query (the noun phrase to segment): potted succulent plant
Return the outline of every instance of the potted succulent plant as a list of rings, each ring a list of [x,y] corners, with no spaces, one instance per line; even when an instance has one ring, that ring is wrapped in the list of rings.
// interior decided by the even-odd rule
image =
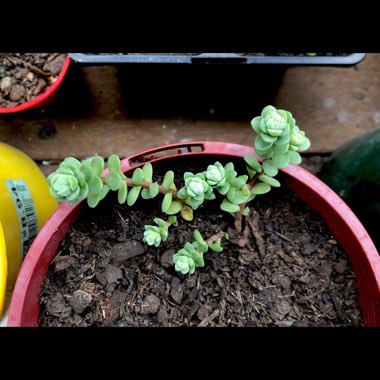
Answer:
[[[72,61],[66,54],[56,53],[0,53],[0,114],[4,114],[13,113],[35,108],[45,108],[54,98],[57,91],[67,74]]]
[[[216,142],[197,142],[171,145],[139,153],[122,161],[114,154],[107,159],[108,168],[104,170],[104,159],[98,156],[81,162],[71,157],[65,159],[58,170],[48,177],[52,193],[62,204],[36,237],[22,265],[12,297],[8,326],[179,326],[254,326],[274,325],[281,326],[380,325],[380,258],[370,238],[356,217],[340,198],[317,178],[297,165],[302,161],[299,153],[308,149],[310,142],[289,112],[268,106],[250,123],[257,135],[254,147]],[[328,237],[322,241],[318,234],[324,229]],[[356,289],[361,312],[355,309]],[[318,214],[325,220],[330,230],[322,222],[317,224]],[[284,193],[277,189],[280,185],[277,176],[285,186]],[[116,200],[106,194],[115,190]],[[109,230],[101,230],[109,222]],[[285,232],[288,223],[290,235]],[[282,202],[284,197],[291,205]],[[350,271],[350,262],[355,274]]]

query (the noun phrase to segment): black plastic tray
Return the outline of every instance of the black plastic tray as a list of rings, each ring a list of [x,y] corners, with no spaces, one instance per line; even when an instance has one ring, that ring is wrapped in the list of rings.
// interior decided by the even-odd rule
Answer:
[[[258,55],[231,53],[226,53],[174,54],[107,54],[75,53],[70,53],[69,56],[78,63],[95,65],[96,64],[177,64],[272,64],[295,65],[354,65],[361,61],[364,57],[366,53],[354,53],[338,56],[280,56]]]

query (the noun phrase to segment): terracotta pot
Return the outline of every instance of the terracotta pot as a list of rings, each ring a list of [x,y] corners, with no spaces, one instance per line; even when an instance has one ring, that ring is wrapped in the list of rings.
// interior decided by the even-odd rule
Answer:
[[[37,108],[37,109],[46,107],[54,100],[57,91],[60,86],[64,80],[68,72],[69,68],[72,63],[71,58],[67,57],[64,63],[63,67],[56,80],[47,90],[32,100],[15,106],[9,107],[0,107],[0,114],[5,114],[14,113],[30,109]]]
[[[365,229],[350,209],[337,194],[312,174],[298,166],[290,166],[282,170],[284,177],[282,182],[301,197],[310,207],[320,213],[336,238],[345,250],[351,262],[356,278],[360,306],[366,326],[380,326],[380,256]],[[14,290],[9,311],[8,326],[38,326],[39,312],[39,296],[50,262],[57,252],[59,246],[69,230],[72,223],[80,214],[85,205],[83,201],[73,207],[64,202],[45,224],[38,234],[28,252],[20,270]],[[192,156],[202,156],[205,162],[223,158],[230,160],[242,159],[247,153],[253,155],[253,149],[247,146],[220,142],[190,142],[179,144],[174,144],[142,152],[122,160],[122,171],[128,172],[147,161],[157,164],[162,161],[188,159]]]

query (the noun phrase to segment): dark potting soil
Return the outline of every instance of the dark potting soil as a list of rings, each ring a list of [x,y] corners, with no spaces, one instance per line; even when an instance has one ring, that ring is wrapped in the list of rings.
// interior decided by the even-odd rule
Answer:
[[[0,53],[0,107],[9,107],[18,105],[32,100],[48,89],[55,81],[58,75],[61,71],[66,58],[66,54],[54,53]]]
[[[355,277],[345,254],[321,218],[288,189],[281,187],[254,199],[241,236],[237,236],[233,229],[233,218],[219,209],[219,201],[207,202],[194,212],[194,221],[187,222],[178,217],[179,227],[170,227],[169,239],[157,248],[147,246],[143,241],[144,224],[153,224],[153,218],[157,216],[166,219],[160,210],[160,203],[153,200],[140,200],[132,207],[117,204],[113,195],[107,198],[95,209],[87,209],[74,224],[51,263],[40,297],[40,326],[300,326],[363,326],[362,318],[356,299]],[[192,231],[196,227],[206,239],[220,230],[227,231],[231,239],[224,243],[222,253],[206,252],[205,267],[197,269],[194,275],[183,275],[175,272],[171,256],[188,241],[193,241]]]

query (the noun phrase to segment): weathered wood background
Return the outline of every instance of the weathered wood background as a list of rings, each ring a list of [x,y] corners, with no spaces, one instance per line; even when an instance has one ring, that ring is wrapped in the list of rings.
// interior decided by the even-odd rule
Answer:
[[[290,110],[312,141],[311,154],[328,154],[346,141],[380,126],[380,54],[367,54],[363,61],[352,67],[294,66],[288,68],[226,65],[214,67],[193,65],[185,66],[94,66],[82,67],[74,64],[54,103],[44,109],[0,116],[0,139],[20,149],[37,161],[57,162],[69,155],[82,158],[96,154],[107,155],[114,153],[124,156],[149,148],[164,144],[194,140],[215,140],[251,144],[254,136],[250,128],[250,121],[264,105],[269,104]]]

